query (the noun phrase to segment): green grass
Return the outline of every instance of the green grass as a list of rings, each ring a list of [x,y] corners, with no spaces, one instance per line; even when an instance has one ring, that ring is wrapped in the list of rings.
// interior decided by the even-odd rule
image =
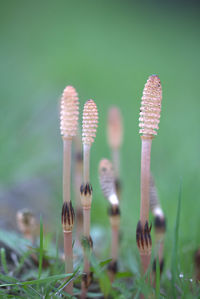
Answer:
[[[92,207],[92,225],[103,226],[107,240],[109,235],[106,203],[102,196],[98,180],[98,163],[102,157],[111,158],[106,139],[106,121],[108,108],[112,105],[118,105],[122,111],[124,122],[124,142],[121,152],[121,174],[123,182],[121,231],[124,233],[121,241],[121,273],[131,273],[135,282],[130,288],[126,287],[125,279],[120,278],[115,283],[118,298],[131,298],[132,294],[139,298],[139,291],[144,284],[139,275],[139,258],[135,241],[135,230],[139,216],[140,164],[140,139],[138,135],[138,116],[142,91],[148,76],[154,72],[160,76],[163,88],[163,99],[161,121],[158,135],[153,142],[151,168],[155,178],[162,206],[167,217],[167,231],[165,243],[165,270],[160,279],[160,295],[163,289],[167,292],[180,292],[171,286],[175,284],[182,290],[184,298],[194,298],[200,287],[193,285],[194,295],[191,294],[191,284],[189,280],[193,277],[193,253],[200,243],[199,224],[200,202],[198,198],[200,177],[199,164],[199,113],[200,109],[199,92],[200,47],[198,7],[181,3],[161,2],[157,3],[142,1],[138,4],[133,1],[116,1],[72,0],[48,1],[2,0],[0,12],[0,33],[1,37],[0,60],[1,70],[0,74],[1,126],[0,130],[1,188],[9,190],[13,185],[17,186],[36,177],[47,177],[52,187],[52,191],[44,210],[51,215],[52,226],[56,231],[60,229],[60,217],[62,181],[62,143],[59,131],[58,100],[66,84],[73,84],[79,93],[82,111],[84,102],[91,97],[95,100],[99,109],[100,122],[96,139],[91,151],[91,174],[94,196]],[[42,293],[33,286],[17,285],[16,290],[23,291],[22,298],[37,297],[37,292]],[[182,187],[180,219],[177,212],[180,177],[182,177]],[[60,274],[58,261],[55,267],[48,272],[49,277]],[[19,248],[22,258],[16,276],[20,271],[27,253]],[[101,262],[110,258],[105,250],[99,258]],[[53,281],[51,285],[43,283],[50,293],[57,282]],[[4,254],[1,250],[1,260],[6,271]],[[4,275],[4,282],[9,283],[10,276]],[[27,205],[34,207],[34,202],[30,202],[27,195]],[[33,277],[38,280],[38,271],[35,271]],[[179,273],[185,274],[183,280],[178,277]],[[41,258],[43,251],[41,246],[39,250]],[[44,274],[40,266],[41,280]],[[173,279],[169,281],[169,269]],[[15,210],[19,203],[13,202]],[[49,255],[54,259],[57,253]],[[15,241],[9,240],[11,247]],[[147,285],[147,292],[152,288]]]
[[[1,264],[6,275],[7,273],[8,275],[8,270],[7,263],[6,259],[5,248],[1,248]]]
[[[40,216],[40,240],[39,255],[39,260],[38,275],[38,279],[40,279],[42,271],[43,254],[43,223],[42,216]]]
[[[171,268],[172,276],[171,283],[172,283],[171,287],[171,291],[175,299],[177,297],[175,285],[178,280],[178,275],[179,277],[178,270],[178,248],[179,230],[180,221],[181,205],[181,199],[182,185],[181,183],[180,188],[178,202],[177,212],[176,223],[175,222],[174,237],[172,253],[172,263]]]
[[[156,299],[159,299],[160,297],[160,268],[159,257],[157,257],[156,262],[156,282],[155,295]]]
[[[139,298],[140,292],[146,297],[150,294],[155,294],[155,298],[169,298],[173,293],[173,298],[180,296],[184,298],[192,298],[199,293],[200,288],[198,284],[190,281],[188,275],[183,276],[183,281],[179,276],[178,268],[180,267],[178,255],[179,226],[181,209],[181,186],[178,199],[177,214],[174,229],[174,245],[171,260],[171,279],[167,278],[165,273],[161,280],[160,274],[159,261],[156,262],[156,286],[155,291],[151,285],[149,276],[154,258],[154,253],[151,260],[151,265],[146,276],[142,277],[139,272],[135,273],[132,269],[137,268],[137,264],[126,267],[127,272],[119,272],[112,286],[109,280],[106,269],[107,265],[111,259],[99,262],[93,253],[87,253],[91,263],[91,269],[94,274],[95,281],[97,281],[101,290],[87,293],[89,298],[97,298],[103,295],[107,298],[108,294],[112,298]],[[74,296],[80,295],[80,289],[77,289],[77,284],[80,284],[81,274],[80,264],[73,274],[57,274],[65,269],[57,265],[61,263],[58,259],[57,243],[54,251],[56,256],[51,256],[49,252],[53,252],[50,247],[54,245],[52,241],[48,241],[48,247],[47,252],[44,251],[43,242],[43,222],[41,217],[40,224],[40,235],[38,252],[39,276],[37,271],[30,269],[25,271],[30,271],[29,278],[24,280],[14,278],[12,272],[8,273],[8,268],[5,256],[5,251],[1,248],[1,262],[5,274],[0,274],[0,293],[6,298],[26,298],[27,295],[30,298],[58,298],[63,292],[64,287],[73,279],[75,281]],[[27,253],[24,248],[24,252],[27,254],[26,258],[21,259],[20,267],[23,267],[27,257],[31,254],[31,248]],[[43,257],[49,261],[48,269],[42,269],[42,263]],[[7,233],[6,237],[12,242],[13,237],[13,233]],[[14,241],[16,245],[13,249],[17,250],[20,245]],[[162,291],[159,287],[162,286]]]

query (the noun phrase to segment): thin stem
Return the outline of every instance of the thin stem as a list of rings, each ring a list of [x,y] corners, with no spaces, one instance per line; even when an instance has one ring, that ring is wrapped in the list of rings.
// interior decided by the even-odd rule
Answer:
[[[143,228],[147,220],[148,222],[149,216],[149,192],[150,172],[150,163],[151,149],[152,139],[150,138],[144,138],[142,135],[142,140],[141,159],[141,199],[140,214],[140,218]]]
[[[73,273],[73,257],[72,240],[72,233],[70,230],[69,232],[63,231],[64,237],[64,244],[65,262],[65,269],[66,273]],[[73,293],[73,281],[71,281],[64,289],[67,293],[72,295]]]
[[[155,267],[156,265],[154,272],[154,279],[153,284],[154,288],[156,288],[156,284],[157,270],[157,262],[159,262],[159,267],[161,271],[161,263],[163,261],[163,257],[164,241],[164,233],[162,239],[161,240],[160,236],[157,237],[159,237],[158,239],[160,240],[156,240],[155,253]],[[160,270],[159,272],[159,276],[161,276],[161,274],[162,274]]]
[[[150,263],[151,258],[151,254],[146,254],[142,253],[144,254],[140,254],[142,269],[142,273],[145,274],[147,270]]]
[[[81,299],[85,299],[87,295],[87,288],[83,286],[82,285],[81,295]]]
[[[159,246],[158,250],[159,262],[161,262],[163,258],[164,244],[163,240],[159,243],[158,248]]]
[[[85,209],[84,207],[83,212],[83,220],[84,218],[83,225],[83,233],[85,237],[89,239],[90,235],[90,209]],[[90,271],[90,263],[88,259],[87,254],[84,249],[84,268],[83,270],[86,275],[89,275]],[[82,289],[82,297],[80,298],[85,298],[84,295],[85,294],[87,293],[87,290],[83,284]]]
[[[33,232],[29,231],[24,233],[24,238],[28,240],[32,243],[34,243],[35,238],[33,234]]]
[[[63,202],[65,201],[69,202],[70,200],[70,193],[71,175],[71,151],[72,139],[63,138]]]
[[[117,226],[113,226],[111,227],[112,231],[112,237],[111,252],[112,261],[117,261],[118,257],[118,253],[119,239],[119,227]]]
[[[112,158],[114,170],[116,178],[119,179],[120,173],[120,158],[119,149],[117,148],[118,149],[113,149],[112,152]]]
[[[83,208],[83,220],[84,218],[83,225],[83,233],[85,237],[89,238],[90,234],[90,209]]]
[[[65,138],[64,136],[63,141],[63,202],[70,202],[70,197],[71,177],[71,153],[72,139],[70,138]],[[73,273],[73,259],[72,238],[72,232],[70,231],[65,231],[63,232],[64,236],[64,243],[65,263],[65,269],[66,273]],[[73,281],[66,286],[64,290],[69,294],[72,295],[73,293]]]
[[[84,254],[84,274],[85,272],[88,276],[90,272],[90,263],[85,253]]]
[[[85,184],[90,182],[90,151],[91,145],[87,144],[84,144],[83,147],[83,181]]]
[[[74,174],[73,178],[74,192],[75,202],[77,211],[78,210],[83,208],[81,208],[80,193],[80,187],[82,183],[82,171],[83,173],[82,166],[82,161],[76,161],[75,164]],[[79,220],[78,218],[77,220]]]
[[[79,135],[76,139],[75,146],[75,155],[76,155],[74,168],[73,177],[73,183],[74,193],[76,208],[76,234],[75,234],[77,243],[80,243],[80,239],[82,235],[82,231],[83,219],[81,202],[80,197],[80,187],[82,183],[83,167],[82,151],[81,144],[79,145],[80,140]]]
[[[90,151],[91,145],[85,144],[83,146],[83,182],[85,186],[88,183],[90,183]],[[87,208],[83,206],[83,234],[89,241],[90,233],[90,206],[87,207]],[[87,279],[90,273],[90,263],[88,259],[86,252],[84,248],[84,268],[83,270],[86,275]],[[86,298],[87,291],[87,287],[85,283],[83,281],[81,290],[82,288],[81,299]]]
[[[80,242],[81,238],[83,234],[83,212],[82,207],[80,208],[79,206],[76,210],[76,214],[75,212],[76,218],[76,241],[79,247],[81,245]]]

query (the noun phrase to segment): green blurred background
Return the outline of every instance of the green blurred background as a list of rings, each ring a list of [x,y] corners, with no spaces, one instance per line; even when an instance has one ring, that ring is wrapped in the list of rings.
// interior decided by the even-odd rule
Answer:
[[[122,227],[124,238],[124,247],[131,242],[135,249],[135,229],[139,217],[140,153],[140,140],[138,132],[138,119],[142,90],[149,75],[158,74],[161,79],[163,90],[162,114],[159,133],[153,142],[151,167],[155,178],[163,208],[168,220],[167,244],[166,251],[168,256],[171,248],[181,177],[183,181],[180,236],[180,253],[183,260],[183,267],[189,270],[193,251],[200,242],[200,196],[200,157],[199,114],[200,110],[199,87],[200,52],[199,7],[182,2],[120,1],[75,1],[57,1],[1,0],[0,19],[0,64],[1,68],[0,77],[1,120],[0,135],[0,183],[2,192],[35,179],[47,179],[51,189],[51,195],[45,208],[59,224],[62,199],[62,142],[59,130],[59,99],[65,86],[70,84],[75,86],[80,96],[81,110],[85,101],[90,98],[95,100],[99,109],[99,127],[97,137],[92,149],[91,175],[94,188],[94,196],[92,210],[92,221],[103,225],[108,223],[106,214],[107,204],[102,196],[98,181],[98,163],[102,157],[110,157],[106,136],[107,109],[112,105],[120,106],[124,121],[124,142],[121,153],[121,172],[123,184],[122,215]],[[13,205],[17,207],[19,199],[13,199]],[[2,196],[1,200],[7,202],[6,196]],[[33,205],[26,196],[27,204]],[[52,205],[56,206],[57,210],[52,210]]]

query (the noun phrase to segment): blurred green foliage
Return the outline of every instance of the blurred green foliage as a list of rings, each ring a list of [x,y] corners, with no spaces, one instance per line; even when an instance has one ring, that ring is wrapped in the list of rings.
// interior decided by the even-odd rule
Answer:
[[[85,101],[92,97],[99,107],[99,127],[96,140],[92,148],[91,174],[94,193],[92,212],[92,222],[106,223],[106,203],[102,196],[98,181],[98,163],[102,157],[110,157],[106,136],[106,126],[107,110],[112,104],[121,107],[124,120],[124,142],[121,154],[121,172],[123,184],[122,215],[122,229],[124,233],[123,249],[131,242],[136,253],[135,236],[135,229],[139,216],[140,152],[140,140],[138,132],[138,117],[143,87],[149,75],[156,73],[160,76],[163,89],[163,100],[161,121],[158,135],[153,142],[151,167],[156,181],[162,203],[168,222],[166,253],[168,258],[172,245],[178,195],[181,177],[183,182],[179,249],[183,268],[192,271],[191,261],[193,250],[200,242],[199,226],[200,222],[199,212],[200,208],[199,194],[200,168],[199,150],[200,146],[199,129],[200,124],[199,117],[200,106],[199,89],[200,49],[198,7],[186,6],[182,3],[141,1],[139,4],[133,1],[121,1],[61,0],[57,1],[1,0],[0,19],[0,35],[1,39],[0,58],[0,98],[1,104],[0,153],[1,161],[0,174],[2,186],[10,186],[25,179],[51,175],[57,197],[61,198],[62,166],[62,143],[59,130],[59,98],[65,86],[72,83],[80,94],[81,110]],[[58,199],[52,196],[56,204]]]

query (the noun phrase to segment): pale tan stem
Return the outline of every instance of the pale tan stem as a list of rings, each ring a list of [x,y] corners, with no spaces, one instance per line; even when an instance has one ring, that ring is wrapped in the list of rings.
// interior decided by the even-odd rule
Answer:
[[[85,299],[87,295],[87,288],[86,288],[82,286],[81,295],[81,299]]]
[[[143,227],[148,220],[149,218],[149,192],[150,172],[150,162],[151,150],[152,138],[147,138],[143,136],[142,137],[141,136],[142,140],[141,161],[141,197],[140,216],[140,220]]]
[[[117,261],[118,257],[118,253],[119,241],[119,227],[117,226],[112,226],[112,238],[111,251],[111,255],[112,261]]]
[[[164,245],[164,241],[162,240],[159,244],[158,252],[159,262],[161,262],[163,258]]]
[[[82,229],[83,223],[82,208],[80,198],[80,187],[83,181],[82,179],[83,171],[83,167],[82,152],[81,150],[77,150],[76,153],[75,164],[73,176],[73,181],[74,193],[76,208],[76,232],[75,237],[76,235],[76,240],[79,244],[82,233],[83,227]]]
[[[83,234],[85,238],[89,241],[90,235],[90,208],[83,208]],[[84,250],[84,266],[83,271],[86,275],[88,277],[90,273],[90,263],[87,254],[85,247]],[[81,290],[82,290],[81,295],[81,297],[82,299],[86,298],[87,292],[87,288],[85,284],[86,283],[82,283]]]
[[[90,274],[90,263],[87,256],[86,252],[84,252],[84,268],[83,270],[86,275],[87,278],[85,279],[87,280]],[[87,296],[88,287],[87,285],[88,281],[86,284],[83,282],[82,281],[81,288],[81,299],[85,299]]]
[[[63,202],[67,201],[68,203],[70,200],[70,193],[71,175],[71,151],[72,139],[63,137]]]
[[[83,182],[85,186],[90,183],[90,151],[91,145],[89,144],[83,144]],[[89,241],[90,233],[90,207],[91,204],[88,205],[90,206],[85,207],[83,205],[83,234]],[[83,270],[86,275],[87,279],[90,273],[90,264],[86,253],[86,249],[84,249],[84,268]],[[82,282],[81,289],[81,297],[82,299],[86,298],[87,292],[87,283]]]
[[[88,276],[90,272],[90,263],[85,253],[84,256],[84,274],[85,272]]]
[[[90,235],[90,209],[85,209],[84,207],[83,212],[83,220],[84,218],[83,225],[84,223],[83,232],[84,236],[89,239]],[[84,272],[87,274],[91,273],[90,272],[90,264],[86,253],[84,253]]]
[[[145,274],[149,266],[151,258],[151,254],[140,254],[141,259],[142,273],[143,274]]]
[[[90,182],[90,151],[91,145],[87,144],[84,144],[83,147],[83,181],[85,184]]]
[[[77,218],[76,227],[76,241],[80,246],[80,240],[83,234],[83,212],[82,207],[80,208],[79,206],[76,210],[76,220]]]
[[[163,239],[159,241],[156,241],[156,246],[155,263],[157,263],[157,258],[158,256],[159,264],[159,268],[163,259],[164,242],[164,240]],[[154,275],[154,279],[153,283],[154,289],[156,286],[156,271],[155,269]],[[162,274],[161,272],[160,275]]]
[[[85,237],[89,238],[90,234],[90,208],[86,209],[88,208],[83,208],[83,220],[84,218],[83,225],[83,233]]]
[[[70,231],[63,231],[64,237],[64,244],[65,262],[65,270],[67,274],[69,273],[73,273],[73,256],[72,239],[72,232]],[[73,294],[73,281],[72,281],[65,287],[64,291],[71,295]]]
[[[33,244],[35,239],[35,238],[32,232],[25,232],[24,234],[24,238],[28,240]]]
[[[73,180],[74,188],[74,193],[76,208],[78,210],[82,209],[80,199],[80,187],[82,183],[82,162],[78,161],[80,162],[76,162],[74,174]],[[79,220],[78,218],[77,220]]]
[[[120,156],[119,149],[117,148],[115,149],[113,149],[112,152],[112,158],[114,170],[116,178],[119,179],[120,175]]]
[[[82,202],[83,208],[83,235],[86,242],[89,242],[90,247],[91,246],[90,241],[90,218],[91,198],[91,192],[90,195],[86,194],[83,194]],[[89,281],[90,275],[90,263],[88,257],[88,253],[90,253],[86,251],[90,248],[84,246],[83,248],[84,250],[84,266],[83,270],[84,274],[81,286],[81,298],[86,298],[87,292],[88,287],[90,283]],[[86,187],[88,187],[85,185],[86,190],[89,192]]]

